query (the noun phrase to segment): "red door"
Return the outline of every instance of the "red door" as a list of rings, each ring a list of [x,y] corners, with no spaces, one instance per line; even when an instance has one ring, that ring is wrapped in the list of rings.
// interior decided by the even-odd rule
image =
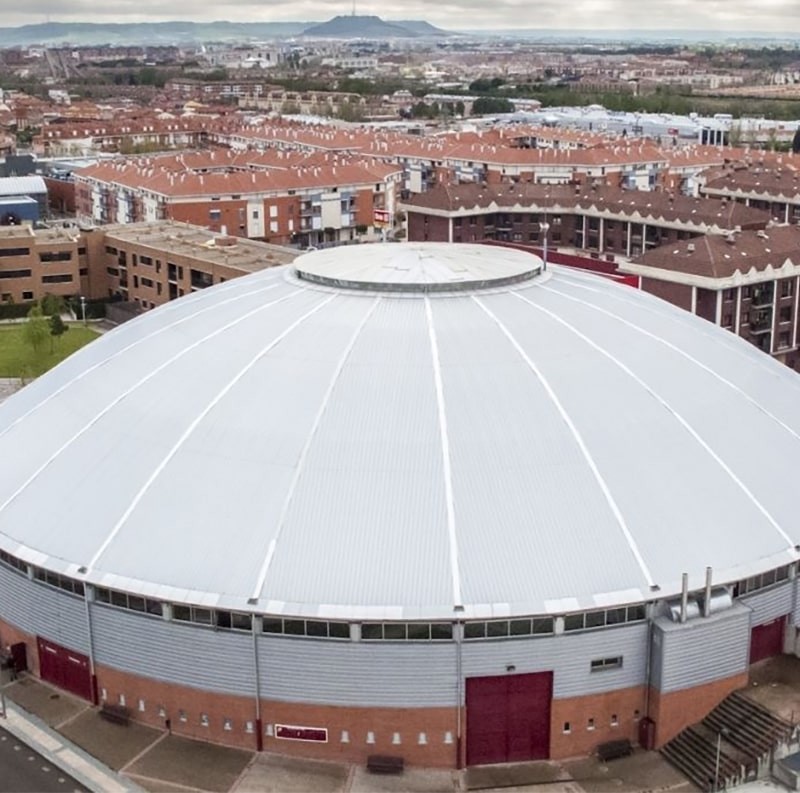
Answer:
[[[764,659],[780,655],[783,651],[783,641],[785,617],[780,617],[766,624],[754,627],[751,632],[750,657],[750,665]]]
[[[532,674],[469,678],[466,682],[467,732],[467,765],[474,765],[547,759],[549,755],[550,731],[550,712],[552,696],[552,671]]]
[[[80,697],[91,700],[92,687],[90,665],[88,657],[37,636],[37,642],[39,657],[41,678]]]

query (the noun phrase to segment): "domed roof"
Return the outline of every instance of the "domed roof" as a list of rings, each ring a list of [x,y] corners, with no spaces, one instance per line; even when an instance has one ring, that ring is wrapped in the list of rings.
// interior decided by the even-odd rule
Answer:
[[[265,270],[174,301],[108,333],[0,405],[0,548],[31,563],[107,587],[208,606],[327,618],[414,619],[500,616],[562,612],[638,601],[679,591],[682,572],[699,588],[710,565],[716,582],[735,580],[794,560],[800,529],[795,493],[800,444],[800,377],[738,338],[645,293],[576,270],[541,266],[540,260],[515,250],[426,244],[353,246],[305,254],[293,266]]]

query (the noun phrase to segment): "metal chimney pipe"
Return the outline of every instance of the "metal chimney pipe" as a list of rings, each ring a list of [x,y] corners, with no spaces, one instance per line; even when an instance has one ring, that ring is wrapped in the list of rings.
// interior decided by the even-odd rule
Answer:
[[[683,573],[682,576],[681,609],[680,614],[680,622],[684,624],[687,620],[688,600],[688,573]]]
[[[711,602],[712,580],[712,568],[707,565],[706,570],[705,592],[703,616],[708,617],[711,612]]]

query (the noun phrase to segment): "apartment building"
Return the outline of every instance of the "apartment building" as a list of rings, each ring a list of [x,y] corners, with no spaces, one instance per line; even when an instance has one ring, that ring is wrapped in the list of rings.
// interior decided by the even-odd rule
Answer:
[[[401,176],[398,168],[376,160],[333,160],[319,163],[285,158],[275,149],[271,164],[256,156],[244,159],[226,151],[194,153],[187,157],[183,156],[100,163],[75,172],[77,218],[92,224],[149,222],[170,219],[201,226],[216,232],[287,245],[307,246],[374,238],[376,212],[393,214]]]
[[[88,263],[87,248],[84,238],[77,230],[55,228],[34,231],[30,225],[20,226],[0,226],[0,301],[18,303],[40,299],[48,294],[65,296],[88,293]]]
[[[735,229],[764,229],[771,219],[765,211],[733,202],[695,198],[664,192],[625,191],[618,188],[517,183],[504,185],[476,184],[441,185],[401,203],[401,209],[407,213],[408,237],[411,241],[471,242],[493,240],[538,246],[544,243],[546,234],[548,244],[589,251],[602,255],[632,257],[659,246],[708,234],[722,234]]]
[[[93,297],[117,297],[136,304],[144,311],[195,291],[270,267],[290,263],[297,256],[294,250],[251,240],[219,235],[193,225],[169,221],[106,226],[88,233],[90,254],[90,292]]]
[[[291,262],[297,254],[295,250],[259,242],[220,235],[202,228],[172,221],[114,225],[92,229],[64,228],[0,227],[0,301],[22,303],[41,299],[48,294],[67,296],[81,295],[93,299],[113,297],[135,304],[142,310],[147,310],[200,289],[270,267]]]
[[[774,226],[763,230],[735,232],[725,235],[711,235],[650,250],[633,262],[620,263],[619,271],[640,276],[642,288],[746,339],[760,349],[795,369],[800,369],[798,318],[800,283],[800,229],[795,226]]]
[[[749,164],[739,163],[714,171],[707,172],[704,183],[699,188],[701,195],[732,201],[767,211],[776,223],[800,223],[800,173],[797,169],[797,165],[788,158],[786,162],[781,158],[781,162]]]

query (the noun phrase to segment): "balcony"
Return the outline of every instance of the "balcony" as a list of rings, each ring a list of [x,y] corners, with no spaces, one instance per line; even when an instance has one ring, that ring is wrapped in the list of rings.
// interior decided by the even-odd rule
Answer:
[[[774,297],[774,290],[770,287],[768,288],[764,288],[754,289],[752,295],[751,304],[753,307],[768,306],[772,305]]]

